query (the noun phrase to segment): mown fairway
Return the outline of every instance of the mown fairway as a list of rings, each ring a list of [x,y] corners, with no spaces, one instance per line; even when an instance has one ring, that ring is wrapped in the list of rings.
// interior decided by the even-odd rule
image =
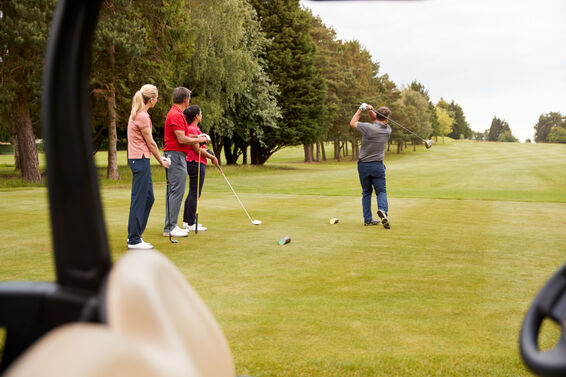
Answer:
[[[264,221],[259,227],[251,225],[220,173],[209,167],[199,209],[201,222],[210,229],[173,244],[161,235],[164,216],[164,172],[155,166],[154,185],[156,199],[144,237],[176,264],[216,316],[232,348],[238,375],[264,376],[529,376],[519,358],[517,341],[522,319],[535,294],[566,258],[566,145],[505,144],[462,142],[436,146],[386,156],[392,230],[362,226],[361,193],[355,163],[350,161],[302,164],[302,148],[282,150],[264,167],[225,167],[225,173],[253,218]],[[53,280],[53,272],[47,198],[45,188],[2,189],[0,193],[1,280]],[[101,184],[108,234],[115,259],[125,252],[130,190],[130,174],[122,155],[122,182]],[[543,341],[549,348],[556,339],[556,329],[547,325]],[[281,247],[277,241],[288,234],[292,242]],[[341,220],[336,226],[328,223],[334,216]],[[0,162],[11,162],[11,156],[2,156]],[[96,156],[100,164],[105,156]]]

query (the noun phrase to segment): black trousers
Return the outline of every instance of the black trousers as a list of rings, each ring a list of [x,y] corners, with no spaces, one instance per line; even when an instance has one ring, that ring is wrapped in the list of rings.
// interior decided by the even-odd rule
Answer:
[[[206,169],[206,165],[202,163],[200,165],[200,185],[197,181],[199,180],[198,173],[198,168],[199,164],[195,161],[190,161],[192,162],[187,162],[187,173],[189,177],[189,192],[186,198],[184,208],[183,218],[183,222],[185,222],[189,225],[195,225],[195,219],[197,200],[197,192],[198,190],[198,196],[200,197],[205,177]],[[197,184],[199,187],[197,191]]]

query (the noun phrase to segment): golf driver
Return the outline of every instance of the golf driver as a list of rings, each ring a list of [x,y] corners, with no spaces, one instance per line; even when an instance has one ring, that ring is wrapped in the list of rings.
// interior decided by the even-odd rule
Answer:
[[[417,134],[399,123],[388,117],[382,114],[377,112],[377,111],[372,109],[372,110],[375,114],[385,118],[389,120],[390,122],[404,130],[412,134],[424,142],[426,148],[429,149],[432,145],[433,144],[432,140],[426,140]]]
[[[250,216],[243,204],[236,193],[232,186],[223,172],[219,164],[217,167],[228,184],[232,191],[236,197],[241,206],[245,212],[247,216],[253,225],[260,225],[262,222],[259,220],[253,220]]]
[[[170,186],[168,178],[168,169],[165,169],[166,173],[167,189],[167,221],[170,225],[170,216],[169,212],[170,202],[169,204],[170,196]],[[171,243],[178,243],[178,240],[174,239],[172,239],[171,234],[171,229],[169,229],[169,239]],[[169,161],[170,165],[171,164],[171,160],[169,157],[165,156]]]

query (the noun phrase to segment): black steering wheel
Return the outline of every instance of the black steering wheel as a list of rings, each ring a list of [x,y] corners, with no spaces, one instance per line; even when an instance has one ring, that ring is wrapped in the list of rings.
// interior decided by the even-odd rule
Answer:
[[[531,371],[540,376],[566,376],[566,338],[565,334],[566,318],[566,263],[555,273],[538,294],[527,313],[524,319],[520,335],[520,351],[524,362]],[[556,323],[561,327],[561,336],[554,348],[544,351],[539,350],[538,338],[543,320],[547,318]]]

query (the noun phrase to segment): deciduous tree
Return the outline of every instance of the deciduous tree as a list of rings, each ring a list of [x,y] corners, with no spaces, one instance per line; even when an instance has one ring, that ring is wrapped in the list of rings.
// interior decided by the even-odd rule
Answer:
[[[20,167],[23,179],[33,182],[41,182],[37,150],[35,142],[36,136],[39,132],[39,105],[41,74],[43,65],[44,53],[55,2],[51,0],[20,0],[16,1],[2,0],[0,6],[0,110],[3,119],[8,120],[15,136],[16,143],[14,150],[18,160],[15,165]],[[34,122],[37,126],[34,130]]]

